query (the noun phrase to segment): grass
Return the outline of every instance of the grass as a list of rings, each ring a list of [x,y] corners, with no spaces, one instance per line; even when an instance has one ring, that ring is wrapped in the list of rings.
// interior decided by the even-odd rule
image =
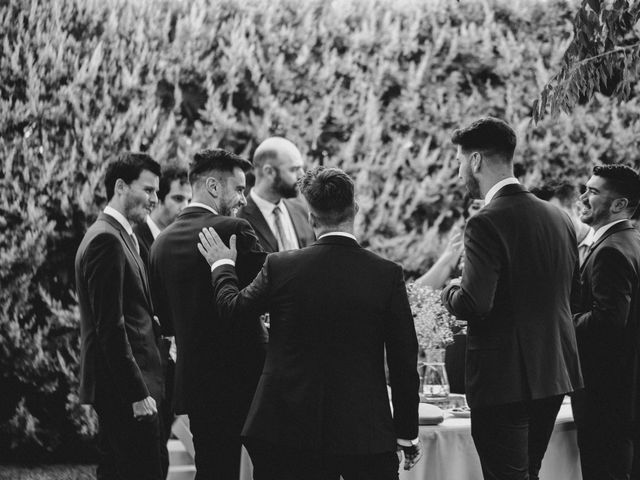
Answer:
[[[61,465],[26,466],[14,465],[0,465],[0,480],[96,480],[95,465],[76,465],[72,464],[68,465]]]

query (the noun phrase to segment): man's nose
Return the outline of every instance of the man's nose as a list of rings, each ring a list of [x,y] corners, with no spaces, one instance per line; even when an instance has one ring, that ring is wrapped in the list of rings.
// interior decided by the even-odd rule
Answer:
[[[244,193],[241,193],[240,195],[240,199],[239,203],[242,207],[246,206],[247,202]]]

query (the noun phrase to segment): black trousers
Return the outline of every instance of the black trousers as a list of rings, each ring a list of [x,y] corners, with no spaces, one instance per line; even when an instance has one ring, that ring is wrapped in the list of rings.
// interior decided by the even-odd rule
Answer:
[[[165,465],[163,461],[161,435],[161,420],[157,414],[153,416],[138,420],[133,417],[133,410],[131,405],[124,405],[107,400],[97,403],[94,407],[98,416],[99,424],[99,438],[100,458],[97,470],[97,480],[165,480],[168,467],[168,456]],[[166,451],[166,442],[163,447]]]
[[[341,475],[343,480],[398,480],[399,457],[396,452],[367,455],[325,455],[315,452],[297,450],[254,439],[245,439],[244,443],[249,453],[254,467],[253,480],[338,480]]]
[[[572,397],[573,414],[577,429],[577,435],[583,480],[628,480],[631,476],[634,453],[634,444],[637,439],[637,429],[638,425],[625,419],[621,414],[617,400],[614,395],[587,389],[583,389],[574,393]]]
[[[484,480],[537,480],[543,457],[553,430],[564,395],[477,409],[471,409],[471,432],[480,459]]]
[[[194,445],[196,473],[195,480],[226,480],[239,478],[241,447],[240,435],[241,423],[232,417],[227,421],[211,414],[211,412],[190,412],[188,416]]]

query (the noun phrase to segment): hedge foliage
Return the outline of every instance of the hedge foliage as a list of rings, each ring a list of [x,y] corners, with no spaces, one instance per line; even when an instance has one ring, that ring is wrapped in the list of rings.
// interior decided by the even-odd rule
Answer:
[[[358,235],[366,246],[404,264],[410,275],[424,271],[438,254],[443,234],[460,215],[462,196],[450,133],[458,125],[487,114],[503,117],[516,127],[519,135],[518,170],[527,185],[535,184],[550,176],[567,175],[582,180],[595,161],[638,163],[640,107],[636,96],[620,107],[602,96],[577,107],[573,115],[531,124],[532,101],[554,71],[571,36],[572,4],[560,1],[448,0],[253,1],[205,0],[3,0],[0,9],[0,311],[0,455],[24,458],[72,458],[95,434],[95,419],[77,404],[78,312],[73,289],[73,257],[82,235],[104,202],[102,179],[106,162],[123,150],[146,150],[163,164],[172,159],[187,163],[197,149],[219,146],[248,156],[266,135],[281,134],[298,144],[310,163],[340,166],[356,177],[359,203]]]

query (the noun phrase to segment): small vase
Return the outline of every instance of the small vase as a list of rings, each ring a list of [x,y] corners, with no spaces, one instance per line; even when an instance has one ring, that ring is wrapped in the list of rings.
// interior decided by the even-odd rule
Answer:
[[[423,356],[421,356],[418,367],[420,378],[420,390],[426,401],[447,398],[449,394],[449,385],[444,362],[444,349],[426,350]]]

